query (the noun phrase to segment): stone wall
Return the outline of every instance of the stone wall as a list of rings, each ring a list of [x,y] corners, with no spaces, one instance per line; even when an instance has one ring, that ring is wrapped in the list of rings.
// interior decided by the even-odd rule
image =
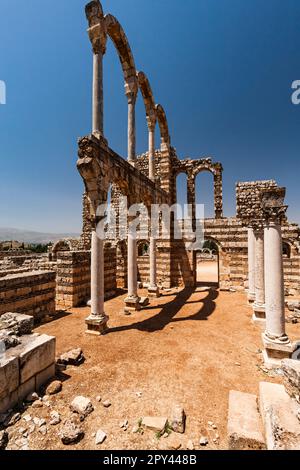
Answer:
[[[45,271],[37,271],[35,272],[9,275],[0,279],[0,315],[9,312],[25,313],[34,317],[35,322],[40,321],[44,316],[55,312],[55,292],[56,284],[55,279],[56,275],[55,272]]]

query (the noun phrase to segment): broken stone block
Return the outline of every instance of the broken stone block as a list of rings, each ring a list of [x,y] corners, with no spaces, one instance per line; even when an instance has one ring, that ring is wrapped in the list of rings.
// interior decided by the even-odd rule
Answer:
[[[84,436],[84,432],[82,428],[71,420],[66,420],[60,432],[60,436],[63,443],[63,444],[68,445],[76,443],[80,441]]]
[[[264,440],[261,420],[258,412],[257,397],[253,395],[236,391],[230,391],[229,396],[229,402],[228,423],[227,427],[228,435],[228,441],[229,449],[234,450],[254,450],[265,449],[265,444]]]
[[[151,430],[158,432],[163,432],[167,426],[168,420],[166,417],[144,417],[142,421],[142,426],[143,426]]]
[[[67,365],[72,365],[77,366],[83,363],[84,361],[84,356],[82,350],[79,348],[75,348],[61,355],[57,361],[58,364]]]
[[[92,403],[89,398],[88,398],[81,396],[77,396],[72,402],[70,406],[71,411],[75,412],[84,417],[86,417],[91,413],[92,413],[94,409]]]
[[[18,358],[14,357],[10,357],[6,355],[2,355],[4,356],[0,356],[0,404],[2,404],[2,401],[18,388],[19,384],[19,365]]]
[[[170,421],[170,426],[173,431],[177,433],[184,433],[185,431],[185,426],[186,416],[183,407],[179,405],[175,405],[172,410]]]
[[[300,401],[300,361],[291,359],[286,359],[281,362],[281,367],[284,374],[285,382],[285,388],[288,393],[291,397],[296,398],[299,403]]]
[[[44,334],[40,336],[33,337],[27,345],[23,349],[19,356],[20,372],[20,382],[23,383],[55,362],[55,348],[56,338]]]
[[[259,405],[261,414],[265,429],[266,441],[268,450],[300,450],[300,423],[297,417],[297,414],[299,407],[295,401],[287,394],[283,385],[276,384],[265,382],[261,382],[259,386],[260,393],[259,396]]]

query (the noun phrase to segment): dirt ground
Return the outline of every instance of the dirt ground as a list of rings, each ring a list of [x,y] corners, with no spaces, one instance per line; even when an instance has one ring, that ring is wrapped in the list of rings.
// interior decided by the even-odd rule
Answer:
[[[178,403],[183,405],[187,416],[186,431],[184,435],[177,435],[184,450],[189,439],[193,440],[196,448],[202,435],[208,436],[209,444],[205,449],[227,449],[226,427],[227,423],[228,393],[231,389],[257,394],[259,381],[281,381],[280,377],[271,378],[259,368],[261,364],[261,329],[251,322],[252,311],[247,305],[245,292],[221,292],[213,288],[199,287],[195,289],[173,290],[152,301],[150,306],[130,316],[123,315],[124,295],[106,302],[106,312],[109,316],[109,331],[105,336],[97,337],[85,334],[85,318],[89,313],[89,308],[74,309],[51,322],[41,326],[35,331],[57,336],[57,356],[75,347],[82,347],[86,360],[80,367],[69,367],[65,373],[62,392],[50,398],[51,408],[28,409],[23,413],[45,418],[48,424],[50,410],[56,410],[64,417],[70,416],[69,405],[75,396],[82,395],[92,399],[95,410],[82,424],[86,434],[83,440],[70,448],[83,449],[123,450],[128,449],[168,449],[174,435],[159,440],[153,431],[147,431],[143,434],[132,434],[132,429],[143,416],[170,416],[172,405]],[[66,449],[58,435],[60,427],[47,425],[48,431],[45,437],[36,431],[29,436],[30,449]],[[107,438],[102,445],[96,447],[94,433],[100,428],[107,433]],[[299,336],[299,326],[288,324],[287,328],[292,340]],[[106,409],[95,399],[99,394],[103,400],[110,399],[112,406]],[[120,427],[120,421],[129,420],[129,428],[124,432]],[[207,421],[212,421],[217,427],[216,431],[210,428]],[[25,427],[22,419],[14,428]]]

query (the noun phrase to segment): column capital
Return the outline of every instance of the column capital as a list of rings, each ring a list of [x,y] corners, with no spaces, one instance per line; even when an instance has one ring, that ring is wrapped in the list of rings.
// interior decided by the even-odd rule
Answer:
[[[125,89],[125,93],[127,97],[128,103],[129,104],[135,104],[137,96],[138,90],[138,84],[136,76],[130,76],[132,77],[128,77],[125,81],[125,86],[124,84]]]
[[[92,44],[93,50],[96,55],[100,53],[105,54],[106,50],[107,32],[106,24],[103,12],[102,6],[98,0],[94,0],[86,5],[85,9],[86,15],[89,25],[88,32],[90,40]]]
[[[286,192],[286,188],[277,188],[279,187],[268,190],[263,190],[261,193],[261,200],[262,212],[264,219],[265,225],[278,225],[283,223],[286,219],[286,213],[288,206],[284,204],[284,200]]]

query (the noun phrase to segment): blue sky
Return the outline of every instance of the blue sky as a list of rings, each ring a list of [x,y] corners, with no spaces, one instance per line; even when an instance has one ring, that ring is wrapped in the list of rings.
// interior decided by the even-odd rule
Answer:
[[[104,10],[113,14],[119,19],[128,37],[138,70],[143,70],[149,77],[157,103],[162,103],[167,113],[172,141],[180,158],[210,156],[224,165],[224,212],[228,217],[235,214],[235,185],[237,181],[274,178],[288,189],[289,219],[300,222],[299,152],[300,148],[300,107],[291,104],[291,83],[300,78],[300,0],[143,0],[102,0]],[[76,169],[77,137],[90,133],[91,121],[91,96],[92,54],[87,34],[83,0],[14,0],[0,0],[0,79],[7,83],[7,105],[0,105],[0,152],[1,157],[0,190],[0,226],[55,232],[80,231],[82,182]],[[124,93],[122,74],[116,52],[110,43],[105,58],[105,133],[111,147],[122,155],[126,155],[127,102]],[[197,178],[197,202],[207,203],[207,216],[212,212],[212,179],[208,173]],[[142,101],[140,97],[137,104],[137,151],[142,154],[147,148],[147,131]]]

